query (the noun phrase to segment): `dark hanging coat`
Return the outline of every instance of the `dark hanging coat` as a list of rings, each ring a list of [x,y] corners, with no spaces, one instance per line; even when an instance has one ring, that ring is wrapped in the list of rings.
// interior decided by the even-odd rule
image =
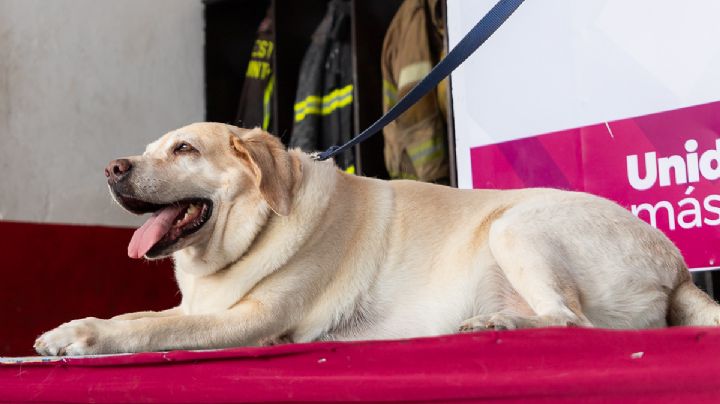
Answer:
[[[311,42],[301,64],[298,87],[294,109],[295,118],[290,141],[290,147],[298,147],[307,152],[323,150],[333,145],[344,143],[353,136],[353,94],[352,65],[350,41],[350,3],[345,0],[332,0],[328,5],[327,13],[314,33]],[[354,173],[354,155],[351,149],[335,157],[336,162],[342,169]]]
[[[258,29],[258,35],[254,45],[248,65],[238,106],[237,121],[241,127],[249,128],[260,127],[269,132],[273,132],[272,108],[274,93],[274,75],[272,69],[272,56],[274,49],[272,30],[272,21],[268,15],[261,23]]]

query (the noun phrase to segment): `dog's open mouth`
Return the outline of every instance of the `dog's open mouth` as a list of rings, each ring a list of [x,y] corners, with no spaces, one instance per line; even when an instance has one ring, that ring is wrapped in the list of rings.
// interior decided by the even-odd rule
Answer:
[[[120,198],[123,205],[134,213],[142,213],[153,212],[151,217],[139,228],[135,231],[128,247],[128,255],[132,258],[141,258],[145,256],[152,258],[160,255],[175,243],[199,230],[208,220],[211,216],[212,210],[212,201],[205,199],[188,199],[164,205],[144,202],[128,198]]]

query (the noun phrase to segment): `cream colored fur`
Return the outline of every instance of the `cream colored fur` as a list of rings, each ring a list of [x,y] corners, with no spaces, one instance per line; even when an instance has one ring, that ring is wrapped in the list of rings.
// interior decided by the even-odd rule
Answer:
[[[212,348],[297,341],[405,338],[475,330],[574,325],[587,327],[642,328],[675,325],[717,325],[720,319],[720,307],[693,285],[680,253],[663,234],[610,201],[587,194],[549,189],[497,190],[464,190],[410,181],[385,181],[344,174],[331,162],[317,162],[298,150],[284,151],[277,140],[258,129],[248,131],[223,124],[201,123],[175,130],[149,146],[144,154],[131,159],[137,172],[133,178],[137,196],[151,202],[166,203],[189,196],[211,197],[215,207],[211,219],[201,230],[179,243],[172,252],[183,301],[179,307],[165,311],[133,313],[107,319],[88,318],[72,321],[42,335],[35,344],[38,353],[78,355],[103,353]],[[199,150],[199,156],[173,156],[171,150],[178,141],[187,141]]]

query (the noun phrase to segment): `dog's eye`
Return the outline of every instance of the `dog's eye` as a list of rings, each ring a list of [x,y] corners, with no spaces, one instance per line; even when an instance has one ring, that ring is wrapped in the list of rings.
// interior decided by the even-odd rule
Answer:
[[[181,153],[193,152],[197,151],[193,146],[185,142],[180,142],[175,148],[173,152],[176,154]]]

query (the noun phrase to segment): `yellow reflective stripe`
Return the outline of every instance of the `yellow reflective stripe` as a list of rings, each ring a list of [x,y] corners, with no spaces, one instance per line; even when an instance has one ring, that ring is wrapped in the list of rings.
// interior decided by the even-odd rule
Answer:
[[[420,165],[425,164],[431,161],[443,158],[444,154],[444,150],[442,149],[438,149],[433,152],[422,157],[421,158],[413,159],[413,163],[417,165]]]
[[[316,104],[320,104],[322,99],[320,96],[308,96],[307,98],[295,104],[294,109],[296,112],[305,108],[309,105],[311,106]]]
[[[383,79],[383,101],[385,106],[391,106],[395,104],[397,100],[397,90],[394,85],[390,82]]]
[[[271,107],[270,103],[273,91],[274,83],[274,75],[272,75],[269,80],[264,91],[263,100],[263,121],[262,128],[267,131],[270,123]]]
[[[443,157],[445,147],[441,139],[431,138],[415,146],[408,147],[407,151],[409,156],[413,162],[413,163],[418,165],[426,163],[435,159]]]
[[[307,115],[318,114],[322,113],[321,112],[321,108],[317,107],[310,107],[305,109],[301,112],[295,114],[295,122],[299,122],[303,120]]]
[[[322,115],[327,115],[331,113],[336,109],[344,107],[350,104],[353,100],[353,95],[349,93],[346,97],[339,99],[334,100],[331,104],[323,104],[321,112]]]
[[[353,85],[351,84],[342,88],[336,89],[327,94],[322,96],[311,95],[307,97],[303,100],[298,102],[294,105],[294,110],[298,112],[307,107],[312,107],[318,104],[326,104],[332,102],[336,98],[340,98],[352,93],[353,89]]]
[[[409,147],[407,149],[410,156],[416,155],[426,150],[434,147],[436,143],[436,141],[433,137],[417,145]]]
[[[311,107],[313,108],[308,108],[299,113],[295,114],[295,122],[298,122],[303,120],[306,116],[307,115],[316,114],[320,114],[321,110],[320,108],[316,107]]]
[[[397,89],[393,84],[393,83],[387,80],[383,79],[382,83],[383,85],[383,90],[388,91],[389,91],[395,94],[397,93]]]
[[[351,174],[355,174],[355,166],[353,165],[349,165],[344,171],[347,173]]]
[[[344,98],[336,100],[329,104],[321,107],[308,107],[301,111],[295,114],[295,122],[300,122],[308,115],[316,114],[317,115],[328,115],[332,113],[337,109],[342,108],[352,103],[353,99],[352,94],[349,94]]]
[[[398,85],[397,87],[401,89],[407,85],[419,81],[425,77],[430,71],[432,67],[429,61],[423,61],[406,66],[401,69],[399,74]]]
[[[353,84],[334,90],[328,94],[322,97],[316,96],[309,96],[305,99],[295,104],[295,122],[302,121],[308,115],[314,114],[329,115],[337,109],[347,106],[353,102]]]
[[[328,94],[323,96],[322,99],[323,104],[324,104],[336,97],[342,97],[353,92],[353,86],[354,85],[350,84],[342,88],[333,90],[333,91]]]

